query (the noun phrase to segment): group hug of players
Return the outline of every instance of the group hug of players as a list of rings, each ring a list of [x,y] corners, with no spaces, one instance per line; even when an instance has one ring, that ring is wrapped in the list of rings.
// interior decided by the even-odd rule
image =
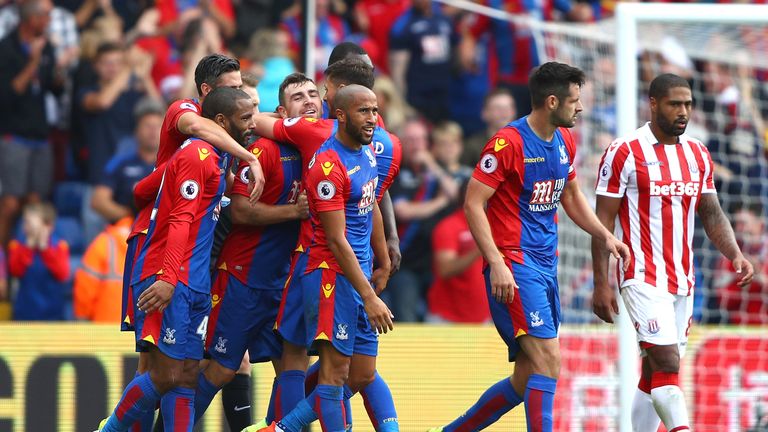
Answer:
[[[179,100],[169,107],[162,128],[156,170],[136,185],[134,193],[139,212],[130,235],[124,283],[123,330],[134,332],[140,359],[136,375],[99,431],[151,431],[156,408],[161,410],[165,431],[191,431],[218,391],[232,379],[248,352],[250,363],[272,361],[276,375],[266,418],[246,431],[298,432],[317,419],[323,431],[340,432],[351,429],[349,398],[360,392],[373,427],[380,432],[400,430],[392,394],[376,368],[379,335],[393,329],[392,314],[378,296],[400,261],[392,204],[386,191],[400,170],[400,141],[384,129],[373,90],[373,68],[361,54],[331,56],[323,101],[313,80],[297,72],[286,77],[280,87],[278,113],[257,113],[257,97],[243,91],[238,61],[216,53],[201,60],[194,73],[200,99]],[[660,421],[673,431],[689,430],[685,403],[676,378],[690,323],[692,280],[692,210],[697,211],[714,244],[732,261],[744,285],[751,281],[753,269],[741,254],[714,192],[711,158],[702,143],[684,135],[692,100],[687,82],[671,74],[659,76],[650,86],[652,121],[609,147],[600,166],[596,215],[575,181],[575,144],[570,132],[583,108],[579,97],[585,74],[575,67],[550,61],[534,70],[529,81],[533,112],[501,129],[486,145],[469,184],[464,207],[470,228],[486,262],[485,279],[493,320],[515,363],[514,373],[490,387],[466,413],[434,432],[477,431],[489,426],[514,407],[524,402],[528,431],[552,431],[553,403],[560,363],[558,333],[560,318],[557,276],[557,209],[560,204],[578,225],[592,235],[595,266],[595,313],[608,322],[617,311],[615,295],[607,281],[608,255],[620,258],[619,283],[645,357],[632,415],[636,431],[655,431]],[[214,230],[225,202],[229,205],[233,224],[210,271]],[[308,372],[308,351],[320,357]]]

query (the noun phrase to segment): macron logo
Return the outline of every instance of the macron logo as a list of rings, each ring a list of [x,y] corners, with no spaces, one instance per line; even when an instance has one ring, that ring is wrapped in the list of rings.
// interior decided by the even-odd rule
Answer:
[[[651,196],[685,196],[694,197],[699,195],[699,183],[677,181],[673,181],[668,184],[658,183],[651,180],[649,188],[649,192]]]

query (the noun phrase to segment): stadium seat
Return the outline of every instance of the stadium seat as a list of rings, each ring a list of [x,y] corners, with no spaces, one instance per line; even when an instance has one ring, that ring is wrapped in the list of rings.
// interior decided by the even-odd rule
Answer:
[[[53,195],[53,203],[60,217],[65,216],[79,218],[81,214],[81,210],[87,185],[81,182],[73,182],[60,182],[55,187]]]
[[[81,255],[84,251],[86,245],[84,240],[82,227],[78,217],[60,216],[56,222],[54,230],[55,234],[68,243],[71,255]]]

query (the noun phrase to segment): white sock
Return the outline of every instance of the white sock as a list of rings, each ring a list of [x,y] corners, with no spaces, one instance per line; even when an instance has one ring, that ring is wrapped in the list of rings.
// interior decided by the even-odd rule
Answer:
[[[654,407],[651,395],[637,388],[635,396],[633,400],[631,416],[632,426],[632,432],[657,432],[659,426],[661,421]]]
[[[683,393],[679,387],[675,385],[665,385],[651,389],[651,396],[655,409],[668,431],[673,432],[690,430],[687,409],[685,399]]]

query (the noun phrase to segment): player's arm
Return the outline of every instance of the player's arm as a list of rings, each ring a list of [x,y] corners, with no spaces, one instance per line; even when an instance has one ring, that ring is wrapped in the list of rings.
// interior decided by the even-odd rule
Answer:
[[[567,181],[561,197],[561,201],[566,212],[571,219],[581,228],[602,243],[604,248],[617,259],[623,259],[623,264],[625,271],[628,266],[630,257],[629,248],[619,240],[615,238],[611,232],[602,224],[593,211],[589,203],[574,178],[573,180]]]
[[[365,309],[373,327],[381,334],[393,329],[392,316],[391,312],[378,296],[366,278],[354,252],[346,237],[346,223],[344,210],[334,210],[332,211],[320,211],[319,216],[322,227],[325,232],[329,248],[337,261],[344,275],[363,299]]]
[[[371,279],[377,294],[380,294],[386,287],[389,277],[392,272],[391,268],[392,264],[390,257],[390,252],[387,239],[385,235],[385,228],[381,210],[378,203],[374,203],[373,220],[373,227],[371,241],[373,251],[378,263],[378,267],[373,273]]]
[[[487,201],[493,196],[496,190],[473,177],[469,182],[465,200],[464,209],[470,230],[482,254],[490,269],[491,285],[492,294],[498,302],[510,303],[514,297],[517,286],[511,271],[505,262],[504,258],[497,248],[493,239],[489,222],[485,210]]]
[[[246,196],[235,194],[232,195],[231,209],[232,221],[234,224],[255,225],[268,225],[297,220],[307,219],[309,215],[309,211],[306,194],[301,193],[294,204],[275,205],[271,205],[260,202],[250,204]]]
[[[235,140],[221,127],[211,120],[203,117],[193,112],[189,111],[182,114],[178,119],[176,126],[181,133],[199,138],[241,160],[247,162],[250,168],[250,174],[253,187],[250,198],[254,202],[259,198],[263,190],[265,181],[261,166],[256,156],[248,151],[239,143]]]
[[[400,242],[396,224],[394,208],[389,191],[385,191],[379,204],[379,209],[381,213],[385,238],[389,257],[391,262],[391,269],[390,276],[399,270],[401,259]]]
[[[277,140],[277,138],[274,131],[276,122],[277,123],[283,120],[272,113],[258,113],[253,116],[254,126],[254,132],[258,135],[273,140]]]
[[[742,287],[749,285],[752,281],[754,273],[753,265],[744,257],[739,248],[735,238],[733,230],[721,207],[718,199],[716,193],[702,193],[698,206],[697,212],[708,238],[723,255],[731,261],[736,272],[743,275],[737,284]]]
[[[138,182],[134,187],[133,194],[135,203],[137,208],[140,209],[152,204],[156,198],[160,188],[167,163],[165,163],[157,167],[152,173],[151,173]]]
[[[591,247],[593,266],[594,289],[592,303],[594,312],[599,318],[608,323],[614,323],[612,313],[617,315],[619,311],[615,292],[609,282],[609,267],[610,253],[605,247],[605,243],[596,237],[592,237]],[[598,195],[596,199],[596,217],[608,231],[614,232],[616,216],[618,213],[622,198],[611,197]]]

